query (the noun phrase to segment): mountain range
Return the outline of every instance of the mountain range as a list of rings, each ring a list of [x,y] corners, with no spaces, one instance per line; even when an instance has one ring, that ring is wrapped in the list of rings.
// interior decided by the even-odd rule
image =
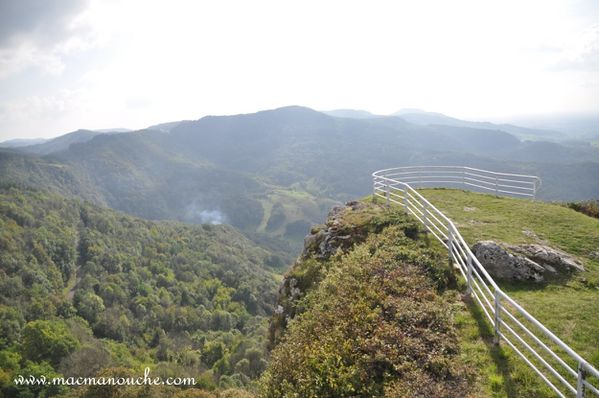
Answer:
[[[371,171],[383,168],[407,165],[465,165],[499,171],[540,175],[544,182],[538,197],[548,200],[575,200],[599,197],[599,149],[589,144],[523,140],[524,135],[551,136],[555,132],[529,129],[514,126],[462,121],[437,114],[401,110],[397,116],[379,116],[348,110],[324,113],[297,105],[255,113],[227,116],[209,116],[193,121],[171,122],[138,131],[107,134],[83,129],[39,144],[0,150],[0,179],[5,182],[39,187],[65,195],[77,197],[148,219],[171,219],[194,223],[229,223],[245,232],[256,241],[280,254],[282,262],[290,260],[299,247],[311,224],[318,223],[332,204],[368,194],[371,189]]]

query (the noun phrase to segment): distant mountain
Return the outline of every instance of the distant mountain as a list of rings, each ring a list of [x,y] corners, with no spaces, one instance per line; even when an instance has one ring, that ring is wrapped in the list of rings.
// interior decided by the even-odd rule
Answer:
[[[599,197],[599,147],[523,141],[509,133],[496,129],[450,126],[441,124],[419,125],[394,116],[361,119],[335,117],[303,107],[293,106],[249,114],[205,117],[198,120],[178,122],[169,132],[150,130],[116,134],[82,131],[63,136],[40,146],[31,146],[29,154],[11,148],[0,151],[0,182],[44,188],[68,196],[76,196],[148,219],[171,219],[195,223],[228,223],[242,230],[255,241],[277,254],[284,263],[296,254],[311,224],[319,222],[333,204],[369,194],[372,186],[370,172],[382,168],[422,164],[437,165],[466,165],[500,171],[541,175],[544,181],[539,196],[546,199],[577,200]]]
[[[338,110],[325,111],[321,112],[330,116],[343,118],[362,119],[366,119],[380,117],[380,116],[371,113],[367,111],[362,110],[344,109],[336,109]]]
[[[71,144],[89,141],[91,139],[97,135],[102,133],[97,131],[85,130],[77,130],[77,131],[65,134],[55,138],[51,139],[39,144],[25,146],[18,148],[24,152],[42,155],[46,155],[55,152],[66,150]]]
[[[103,133],[122,133],[129,132],[133,131],[133,130],[126,128],[110,128],[106,129],[97,129],[92,131]]]
[[[514,135],[521,139],[548,140],[558,140],[566,138],[563,134],[557,131],[549,130],[537,129],[522,127],[509,124],[496,124],[488,122],[473,122],[450,117],[440,113],[428,112],[416,109],[403,109],[391,115],[400,117],[411,123],[419,125],[443,125],[481,129],[500,130]]]
[[[513,122],[519,125],[528,126],[532,128],[547,129],[562,131],[571,137],[578,138],[586,138],[599,135],[599,114],[589,114],[585,115],[558,115],[515,118]]]
[[[156,130],[165,132],[169,132],[178,125],[184,121],[175,121],[173,122],[168,122],[155,125],[153,125],[146,128],[149,130]]]
[[[49,139],[41,138],[24,139],[16,138],[18,139],[5,140],[7,141],[0,142],[0,147],[7,148],[15,148],[32,145],[40,144],[45,142]]]

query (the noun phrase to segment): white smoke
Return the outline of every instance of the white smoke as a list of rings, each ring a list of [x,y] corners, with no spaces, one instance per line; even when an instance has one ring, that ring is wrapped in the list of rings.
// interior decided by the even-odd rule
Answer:
[[[200,223],[205,224],[209,224],[216,225],[224,223],[225,218],[224,214],[218,210],[202,210],[199,214]]]
[[[225,223],[227,220],[226,214],[217,209],[208,209],[203,206],[198,205],[197,203],[192,203],[186,207],[184,219],[189,222],[203,224],[207,224],[216,225]]]

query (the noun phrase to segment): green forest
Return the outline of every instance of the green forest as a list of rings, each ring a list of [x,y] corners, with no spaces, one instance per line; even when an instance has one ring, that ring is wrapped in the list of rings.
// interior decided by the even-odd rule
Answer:
[[[150,222],[86,203],[35,190],[4,187],[0,190],[0,390],[2,396],[50,396],[67,392],[65,388],[43,387],[16,387],[11,381],[19,374],[34,375],[92,376],[102,372],[128,372],[141,375],[146,365],[158,376],[196,377],[197,388],[206,390],[242,388],[257,378],[266,366],[266,329],[275,299],[278,277],[268,268],[269,254],[254,245],[232,227],[207,225],[190,226],[172,222]],[[84,396],[95,396],[88,391],[78,390]]]

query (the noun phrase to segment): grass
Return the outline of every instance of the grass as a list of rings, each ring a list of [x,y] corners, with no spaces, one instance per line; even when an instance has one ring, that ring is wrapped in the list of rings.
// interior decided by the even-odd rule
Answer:
[[[562,283],[537,286],[528,284],[500,283],[502,288],[528,311],[568,344],[599,368],[599,348],[596,343],[599,339],[599,306],[595,305],[599,297],[599,259],[592,254],[599,250],[599,220],[592,218],[560,205],[536,201],[507,198],[457,190],[441,189],[425,189],[420,192],[434,205],[452,219],[467,242],[472,244],[479,240],[490,239],[511,244],[526,243],[537,243],[546,244],[574,255],[584,263],[585,271]]]
[[[599,296],[599,259],[593,254],[599,250],[599,221],[559,205],[534,201],[508,198],[450,189],[421,189],[421,193],[435,206],[453,220],[465,239],[470,245],[479,240],[489,239],[510,244],[529,243],[547,244],[576,256],[585,265],[585,271],[566,281],[542,285],[500,283],[501,287],[528,311],[576,351],[595,366],[599,368],[599,308],[596,304]],[[461,338],[462,355],[480,371],[480,393],[484,396],[508,397],[525,396],[555,396],[537,375],[504,343],[498,347],[492,343],[492,332],[489,324],[477,306],[466,301],[455,311],[455,319]]]
[[[257,230],[260,232],[267,232],[275,236],[284,236],[287,225],[296,221],[309,220],[310,223],[315,224],[324,218],[327,210],[337,203],[326,199],[320,199],[308,193],[290,189],[275,189],[271,191],[261,200],[264,211],[264,216]],[[267,231],[267,225],[275,207],[275,205],[279,206],[279,210],[284,215],[285,219],[283,223],[273,230]]]

